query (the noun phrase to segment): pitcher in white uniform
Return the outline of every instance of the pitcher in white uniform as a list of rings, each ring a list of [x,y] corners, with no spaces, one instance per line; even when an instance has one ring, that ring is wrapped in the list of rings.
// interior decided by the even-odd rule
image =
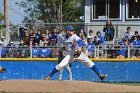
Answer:
[[[94,62],[91,61],[86,54],[87,53],[82,52],[78,58],[74,58],[74,53],[77,51],[81,51],[82,49],[83,41],[79,38],[81,37],[79,37],[75,34],[74,33],[74,28],[72,26],[68,26],[67,25],[66,30],[68,37],[64,42],[64,46],[66,50],[67,54],[67,55],[55,68],[51,71],[52,72],[48,74],[45,78],[45,80],[50,80],[52,76],[56,73],[61,69],[75,60],[80,62],[84,64],[88,67],[92,69],[98,76],[101,80],[103,80],[108,76],[105,74],[101,74],[94,63]]]

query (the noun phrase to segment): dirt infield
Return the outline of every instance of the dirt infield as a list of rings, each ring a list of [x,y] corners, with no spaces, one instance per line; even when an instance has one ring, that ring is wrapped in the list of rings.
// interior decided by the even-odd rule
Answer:
[[[53,81],[37,80],[6,80],[4,81],[0,81],[0,91],[3,92],[47,92],[51,93],[53,92],[62,93],[79,92],[107,92],[105,93],[112,92],[140,92],[140,86],[132,86],[124,85],[112,84],[98,83],[86,81],[70,81],[66,80],[62,81],[55,80]]]

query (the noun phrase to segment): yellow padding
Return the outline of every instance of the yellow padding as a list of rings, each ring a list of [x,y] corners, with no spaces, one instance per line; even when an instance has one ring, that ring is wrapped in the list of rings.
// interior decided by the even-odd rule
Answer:
[[[99,61],[112,62],[125,62],[132,61],[130,62],[136,61],[140,61],[140,58],[123,58],[119,59],[115,58],[91,58],[92,61]]]
[[[5,61],[3,60],[8,61],[12,60],[15,61],[57,61],[59,59],[55,58],[0,58],[0,60],[1,60]]]
[[[1,62],[2,60],[5,61],[56,61],[59,59],[57,58],[0,58]],[[98,61],[111,62],[120,62],[124,61],[122,62],[127,61],[127,62],[130,61],[140,61],[140,58],[125,58],[121,59],[111,58],[91,58],[92,61]]]

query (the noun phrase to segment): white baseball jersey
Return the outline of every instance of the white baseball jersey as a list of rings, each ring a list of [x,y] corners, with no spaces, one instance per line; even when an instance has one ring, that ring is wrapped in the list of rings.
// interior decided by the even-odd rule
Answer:
[[[76,34],[74,34],[65,40],[64,41],[64,45],[66,49],[66,51],[70,54],[74,54],[75,50],[76,51],[78,47],[78,41],[80,40],[80,36],[79,38]]]

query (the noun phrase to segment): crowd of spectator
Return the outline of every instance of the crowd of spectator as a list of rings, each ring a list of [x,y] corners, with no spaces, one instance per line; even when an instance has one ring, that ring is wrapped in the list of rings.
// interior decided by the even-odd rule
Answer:
[[[132,27],[127,27],[127,31],[125,33],[123,38],[121,38],[121,39],[118,46],[115,46],[113,43],[109,49],[107,55],[108,53],[109,57],[114,58],[114,57],[121,58],[128,58],[126,57],[135,58],[140,58],[140,48],[139,50],[140,46],[140,36],[138,32],[138,31],[133,32],[131,28]],[[118,50],[115,50],[115,48],[118,48]],[[129,52],[130,55],[128,55],[128,50]],[[129,50],[127,49],[130,48]]]
[[[19,45],[15,45],[13,41],[11,41],[7,42],[5,38],[6,37],[1,37],[0,43],[1,49],[1,57],[20,57],[18,58],[32,57],[30,56],[31,54],[33,58],[45,58],[50,57],[48,58],[57,57],[59,52],[60,42],[57,41],[57,37],[59,33],[60,33],[65,30],[59,30],[58,32],[56,27],[53,27],[51,31],[47,30],[44,34],[41,30],[36,31],[38,32],[32,31],[32,33],[28,32],[27,28],[22,27],[19,29],[20,33],[20,41]],[[113,42],[107,47],[107,57],[112,58],[124,58],[128,57],[128,46],[130,49],[130,57],[135,58],[136,58],[140,57],[140,54],[138,49],[140,46],[140,37],[138,31],[135,31],[134,34],[131,30],[131,27],[127,27],[127,31],[125,33],[123,38],[119,41],[119,45],[118,46]],[[95,57],[94,56],[95,48],[96,46],[105,44],[106,41],[113,41],[114,38],[114,28],[111,22],[108,20],[104,27],[102,31],[97,31],[95,35],[92,30],[87,31],[89,32],[88,37],[87,35],[83,29],[80,29],[77,34],[85,43],[86,46],[88,50],[88,56],[91,58]],[[105,32],[104,36],[103,33],[101,32]],[[117,49],[117,50],[115,49],[116,47]]]

